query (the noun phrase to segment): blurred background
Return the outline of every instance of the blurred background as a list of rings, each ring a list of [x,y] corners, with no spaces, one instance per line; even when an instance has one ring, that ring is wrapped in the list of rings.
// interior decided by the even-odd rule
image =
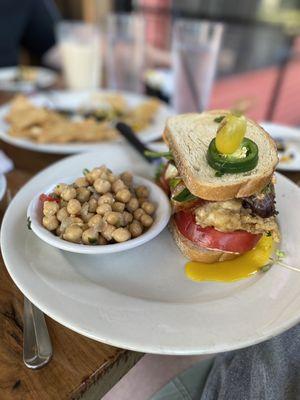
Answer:
[[[200,111],[204,108],[237,108],[245,110],[249,116],[259,120],[266,120],[295,125],[300,125],[300,0],[172,0],[43,0],[55,26],[59,20],[80,21],[95,25],[101,32],[101,55],[96,56],[103,59],[96,68],[106,69],[98,77],[100,86],[144,92],[155,95],[168,102],[172,101],[178,111]],[[13,58],[1,56],[2,67],[17,63],[28,65],[43,65],[59,71],[65,68],[65,78],[68,67],[64,63],[63,54],[55,51],[55,42],[64,40],[66,33],[57,34],[45,20],[43,32],[48,29],[47,40],[39,45],[33,45],[34,38],[28,34],[18,48],[18,61],[14,63]],[[176,32],[173,27],[182,18],[186,21],[208,21],[213,23],[206,28],[211,30],[199,44],[199,37],[205,35],[194,27],[178,26]],[[127,22],[107,18],[113,13],[124,13],[141,17]],[[138,81],[134,83],[130,81],[131,76],[120,76],[130,67]],[[119,47],[120,38],[130,44],[131,48]],[[217,33],[214,23],[222,23],[222,32]],[[72,87],[72,83],[67,76],[67,86]],[[3,11],[0,18],[5,22],[6,17]],[[72,60],[71,48],[67,60]],[[89,64],[95,61],[89,57]],[[122,65],[122,71],[117,70]],[[187,79],[181,76],[187,74]],[[74,74],[78,77],[78,71]]]

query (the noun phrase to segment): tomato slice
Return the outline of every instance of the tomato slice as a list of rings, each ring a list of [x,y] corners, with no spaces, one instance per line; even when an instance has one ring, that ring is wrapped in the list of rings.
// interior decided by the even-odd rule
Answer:
[[[239,253],[244,253],[254,248],[261,237],[261,235],[253,234],[242,230],[238,230],[233,232],[221,232],[211,227],[202,228],[201,226],[196,224],[195,220],[195,216],[191,210],[179,211],[174,216],[176,225],[181,234],[191,241],[203,247],[207,248]]]
[[[60,199],[59,201],[59,198],[55,198],[49,195],[42,193],[39,197],[39,198],[41,202],[50,201],[54,201],[58,203],[59,203]]]

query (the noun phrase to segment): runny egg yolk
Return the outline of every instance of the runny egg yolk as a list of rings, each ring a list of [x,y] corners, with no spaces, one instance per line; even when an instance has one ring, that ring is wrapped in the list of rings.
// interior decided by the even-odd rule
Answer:
[[[258,243],[255,248],[240,256],[232,260],[208,264],[199,262],[187,262],[185,269],[185,273],[188,278],[194,281],[209,281],[230,282],[249,277],[257,272],[263,266],[268,263],[273,251],[274,245],[272,238],[270,237],[263,236]]]

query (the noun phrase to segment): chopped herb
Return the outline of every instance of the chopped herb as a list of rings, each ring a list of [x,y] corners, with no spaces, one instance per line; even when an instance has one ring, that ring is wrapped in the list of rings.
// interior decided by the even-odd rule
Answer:
[[[218,123],[223,122],[221,121],[225,118],[224,114],[223,116],[216,117],[214,120],[214,122]]]
[[[277,249],[275,254],[276,254],[277,259],[276,260],[276,261],[280,261],[286,256],[285,252],[279,249]]]
[[[89,173],[90,172],[89,169],[85,168],[83,170],[83,175],[85,175]]]
[[[179,186],[177,185],[183,180],[180,178],[173,178],[169,179],[169,186],[173,189],[177,187],[175,186]]]
[[[27,228],[30,230],[32,230],[31,225],[31,221],[30,217],[27,217]]]
[[[267,237],[271,237],[272,235],[270,231],[269,230],[266,234]]]
[[[215,174],[216,177],[222,177],[224,174],[224,172],[218,171],[216,171]]]
[[[165,164],[164,163],[160,163],[157,167],[155,173],[155,180],[159,180],[160,177],[165,167]]]
[[[172,151],[164,152],[158,152],[147,150],[144,152],[145,156],[146,156],[150,158],[165,158],[169,160],[173,160],[173,156],[171,152]]]
[[[88,238],[89,243],[92,245],[98,244],[97,243],[97,239],[95,238]]]

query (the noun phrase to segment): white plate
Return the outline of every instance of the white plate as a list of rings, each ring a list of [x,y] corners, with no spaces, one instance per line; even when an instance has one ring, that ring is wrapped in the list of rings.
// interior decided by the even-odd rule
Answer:
[[[7,182],[6,184],[6,179],[5,175],[1,174],[0,175],[0,201],[2,200],[5,194],[6,190]]]
[[[4,118],[9,110],[9,104],[0,107],[0,138],[4,141],[13,145],[27,149],[41,152],[52,153],[70,154],[90,151],[101,150],[103,142],[87,143],[44,144],[40,144],[29,140],[12,137],[7,132],[9,127]],[[90,102],[92,92],[88,91],[52,91],[48,96],[44,95],[34,95],[30,97],[34,104],[38,106],[51,105],[55,104],[59,108],[77,109],[79,107]],[[138,133],[138,137],[144,142],[149,142],[161,138],[165,126],[165,122],[168,117],[174,113],[173,109],[162,103],[158,111],[155,116],[153,123],[145,129]],[[130,106],[134,106],[146,100],[147,96],[126,92],[117,92],[123,95]],[[110,92],[104,90],[101,92]]]
[[[134,186],[143,185],[149,188],[150,192],[150,200],[157,205],[153,225],[145,232],[141,235],[130,240],[120,243],[108,244],[104,246],[96,246],[73,243],[62,239],[51,232],[44,227],[41,222],[42,218],[42,210],[40,198],[41,193],[47,194],[51,193],[56,185],[60,183],[65,183],[72,184],[79,175],[66,179],[66,178],[56,181],[37,193],[30,203],[27,212],[27,216],[31,222],[31,227],[35,234],[46,243],[59,249],[76,253],[87,254],[102,254],[115,253],[135,248],[146,243],[154,238],[165,228],[169,221],[171,212],[169,199],[161,188],[150,180],[135,175],[133,179]],[[120,173],[123,171],[116,171],[114,168],[114,172]]]
[[[29,67],[36,70],[36,79],[32,81],[26,81],[14,82],[13,79],[17,74],[18,67],[6,67],[4,68],[0,68],[0,90],[13,91],[22,91],[26,92],[34,90],[37,84],[41,88],[45,88],[49,87],[54,84],[57,79],[57,74],[53,71],[45,68],[37,67]]]
[[[279,162],[277,169],[285,171],[296,171],[300,170],[300,129],[275,123],[267,122],[262,122],[261,125],[275,140],[282,140],[286,148],[284,152],[278,154],[280,158],[283,155],[288,155],[292,154],[293,158],[286,162]]]
[[[60,161],[39,174],[20,190],[12,202],[3,220],[1,236],[1,244],[4,261],[11,276],[22,292],[43,311],[62,324],[86,336],[109,344],[142,352],[172,354],[190,354],[213,353],[248,346],[280,333],[300,321],[300,274],[275,265],[269,272],[259,274],[251,278],[232,283],[195,283],[186,278],[184,272],[185,259],[179,251],[167,229],[152,241],[138,248],[113,255],[94,256],[73,254],[55,249],[38,239],[26,226],[26,209],[34,193],[64,175],[76,175],[85,167],[90,168],[103,162],[112,168],[132,169],[138,175],[149,177],[153,170],[131,149],[124,145],[105,144],[102,152],[78,155]],[[300,190],[295,184],[278,174],[277,193],[277,202],[283,239],[281,247],[287,254],[286,262],[299,266],[300,252],[300,212],[297,206],[300,202]]]

